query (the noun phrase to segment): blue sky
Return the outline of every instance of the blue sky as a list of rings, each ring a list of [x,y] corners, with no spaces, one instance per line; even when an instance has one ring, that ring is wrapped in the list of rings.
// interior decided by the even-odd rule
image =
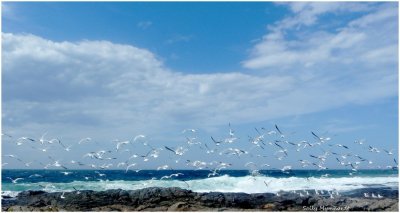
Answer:
[[[265,23],[273,23],[283,16],[287,8],[271,3],[254,3],[250,5],[245,3],[139,3],[126,3],[122,4],[114,3],[44,3],[7,4],[11,8],[16,7],[23,16],[18,15],[18,20],[9,19],[5,18],[3,28],[5,32],[24,32],[42,36],[46,38],[50,38],[54,41],[79,41],[83,39],[94,40],[106,40],[118,43],[128,44],[147,49],[154,53],[172,69],[184,72],[226,72],[236,69],[241,69],[240,62],[247,54],[245,50],[252,47],[251,41],[259,38],[265,31]],[[199,57],[208,60],[207,57],[219,60],[206,63],[200,61]]]
[[[153,146],[178,146],[186,143],[185,137],[195,137],[204,144],[213,145],[209,137],[223,138],[229,135],[229,122],[240,139],[230,146],[248,150],[251,144],[246,137],[256,135],[254,128],[273,130],[276,123],[287,135],[288,140],[313,142],[311,131],[332,138],[331,144],[345,144],[375,162],[372,167],[386,166],[393,156],[368,152],[367,146],[356,146],[353,141],[365,138],[366,144],[397,152],[398,148],[398,7],[396,3],[216,3],[60,3],[2,3],[2,92],[2,132],[12,135],[13,139],[3,137],[3,154],[15,154],[19,156],[28,151],[36,154],[27,157],[26,161],[33,161],[41,152],[29,146],[19,146],[12,142],[23,136],[39,139],[44,132],[49,139],[56,137],[78,149],[76,144],[81,138],[90,137],[97,143],[87,144],[80,151],[93,151],[103,147],[115,147],[114,139],[129,140],[139,134],[144,134]],[[277,147],[268,145],[268,159],[254,159],[250,157],[228,157],[237,168],[242,168],[245,161],[268,162],[277,169],[289,163],[298,168],[298,156],[291,155],[282,161],[275,160]],[[69,161],[72,155],[53,147],[52,155],[57,155],[63,163]],[[3,158],[7,168],[21,167],[21,163],[13,159]],[[182,130],[188,128],[198,129],[195,136],[181,134]],[[321,154],[322,147],[302,153],[305,159],[309,153]],[[154,168],[160,161],[142,164],[142,168]],[[202,159],[196,147],[188,155]],[[333,158],[326,164],[333,168],[339,167]],[[148,147],[132,147],[143,153]],[[164,150],[162,158],[168,159],[170,153]],[[325,144],[324,150],[333,148]],[[272,135],[268,140],[277,140]],[[81,158],[80,152],[75,156]],[[372,165],[361,165],[366,168]]]

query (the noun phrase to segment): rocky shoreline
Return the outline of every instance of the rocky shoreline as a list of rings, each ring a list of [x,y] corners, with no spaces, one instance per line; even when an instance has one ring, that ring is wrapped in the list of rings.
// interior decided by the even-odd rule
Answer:
[[[286,192],[279,195],[268,193],[249,194],[241,193],[221,193],[217,192],[203,193],[198,193],[178,188],[162,188],[155,187],[136,190],[122,190],[118,189],[103,191],[95,191],[87,190],[61,193],[57,192],[50,193],[42,191],[24,191],[14,198],[2,197],[2,211],[393,211],[398,212],[398,190],[377,189],[372,190],[385,196],[381,199],[373,198],[364,198],[363,195],[367,189],[353,191],[345,195],[334,197],[313,194],[302,196],[295,193]]]

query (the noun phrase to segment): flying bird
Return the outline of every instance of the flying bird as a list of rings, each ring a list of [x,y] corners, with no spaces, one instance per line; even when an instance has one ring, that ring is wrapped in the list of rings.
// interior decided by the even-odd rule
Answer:
[[[216,145],[218,146],[223,142],[221,141],[216,141],[211,135],[211,138]]]
[[[9,177],[6,178],[10,179],[13,184],[18,184],[16,183],[20,180],[23,180],[25,178],[19,178],[13,179]]]

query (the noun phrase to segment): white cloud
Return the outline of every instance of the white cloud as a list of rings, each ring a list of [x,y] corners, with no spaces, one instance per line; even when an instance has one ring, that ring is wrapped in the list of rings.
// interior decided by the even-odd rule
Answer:
[[[104,41],[56,42],[32,35],[3,34],[3,124],[6,129],[22,134],[48,131],[73,137],[84,137],[91,133],[108,137],[120,137],[142,133],[161,136],[175,132],[179,133],[183,128],[194,127],[212,128],[230,122],[238,124],[261,121],[327,110],[351,104],[364,104],[397,95],[397,56],[393,51],[397,49],[397,30],[388,38],[387,33],[392,32],[393,18],[385,18],[371,25],[371,21],[352,22],[334,32],[308,31],[305,36],[297,39],[286,39],[284,30],[275,30],[265,36],[253,49],[253,56],[243,63],[245,67],[259,69],[257,73],[243,73],[237,72],[205,74],[188,74],[176,72],[165,67],[155,55],[147,50]],[[315,17],[327,10],[321,7],[317,10],[315,6],[311,15]],[[376,11],[372,11],[367,15],[372,16],[387,8],[383,7]],[[305,11],[304,6],[298,5],[292,11]],[[311,25],[317,22],[313,21],[301,21]],[[362,16],[356,20],[361,20],[368,16]]]
[[[193,39],[193,36],[191,35],[184,35],[178,34],[173,36],[167,40],[166,41],[167,44],[171,44],[181,42],[188,42]]]
[[[55,126],[69,126],[63,131],[78,132],[85,124],[102,128],[115,128],[120,130],[133,129],[149,131],[155,131],[167,128],[180,128],[185,126],[206,123],[211,126],[226,123],[234,120],[238,122],[263,119],[252,110],[262,111],[264,106],[268,105],[268,98],[292,89],[293,79],[289,76],[254,76],[237,72],[227,73],[189,75],[170,71],[149,51],[126,45],[115,44],[105,41],[55,42],[32,35],[3,34],[3,118],[6,126],[10,128],[28,125],[46,128],[51,125]],[[21,132],[30,130],[20,128]],[[166,128],[165,121],[169,124]]]
[[[319,15],[343,12],[348,3],[324,3],[322,8],[320,4],[308,3],[290,4],[294,14],[269,27],[270,32],[264,36],[262,40],[253,47],[251,57],[242,63],[244,67],[257,70],[262,73],[272,73],[279,72],[283,75],[290,75],[300,80],[296,83],[305,89],[298,88],[298,91],[291,91],[295,94],[301,92],[295,97],[279,101],[279,103],[290,103],[298,97],[303,97],[296,102],[298,107],[304,107],[303,112],[307,111],[307,101],[313,101],[300,93],[305,93],[311,95],[319,104],[314,103],[310,110],[314,110],[343,105],[350,103],[356,104],[367,103],[380,98],[397,96],[398,60],[397,5],[389,3],[374,6],[354,4],[350,11],[367,11],[335,28],[324,30],[314,27],[319,20]],[[301,31],[293,28],[295,26],[302,26]],[[308,14],[306,20],[302,19],[304,13]],[[290,97],[289,94],[281,99]],[[324,21],[329,23],[329,19]]]
[[[150,27],[153,23],[150,21],[141,21],[137,23],[137,27],[138,27],[142,29],[146,29]]]
[[[388,46],[397,47],[397,8],[395,4],[389,4],[380,6],[373,10],[366,4],[355,4],[351,7],[346,3],[294,3],[289,5],[295,15],[286,18],[269,27],[270,32],[252,49],[252,56],[247,60],[243,62],[244,67],[252,69],[274,68],[283,66],[287,68],[292,68],[301,69],[315,64],[342,63],[359,63],[364,59],[360,56],[368,52],[373,52],[384,46]],[[345,23],[343,27],[338,27],[325,31],[312,28],[311,26],[315,25],[320,15],[328,13],[337,13],[347,11],[359,11],[370,10],[367,14]],[[385,60],[382,58],[376,58],[371,63]],[[391,55],[397,55],[396,50]],[[396,63],[396,59],[390,62]],[[292,38],[288,38],[289,33]]]

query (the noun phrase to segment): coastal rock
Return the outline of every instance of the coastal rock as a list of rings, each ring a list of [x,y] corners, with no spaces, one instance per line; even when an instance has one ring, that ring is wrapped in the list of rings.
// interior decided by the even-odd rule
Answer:
[[[167,209],[169,211],[183,211],[188,210],[188,207],[186,202],[178,202],[174,204]]]
[[[61,193],[57,192],[49,193],[41,191],[28,191],[20,193],[16,198],[10,199],[2,198],[2,210],[5,211],[317,211],[398,211],[398,200],[397,193],[390,193],[395,196],[389,197],[389,193],[384,199],[378,199],[349,196],[342,196],[333,198],[318,196],[299,196],[294,193],[283,193],[279,196],[269,193],[250,194],[240,193],[222,193],[218,192],[204,193],[198,193],[188,190],[177,188],[165,188],[154,187],[137,190],[124,190],[118,189],[102,191],[93,191],[87,190]]]

